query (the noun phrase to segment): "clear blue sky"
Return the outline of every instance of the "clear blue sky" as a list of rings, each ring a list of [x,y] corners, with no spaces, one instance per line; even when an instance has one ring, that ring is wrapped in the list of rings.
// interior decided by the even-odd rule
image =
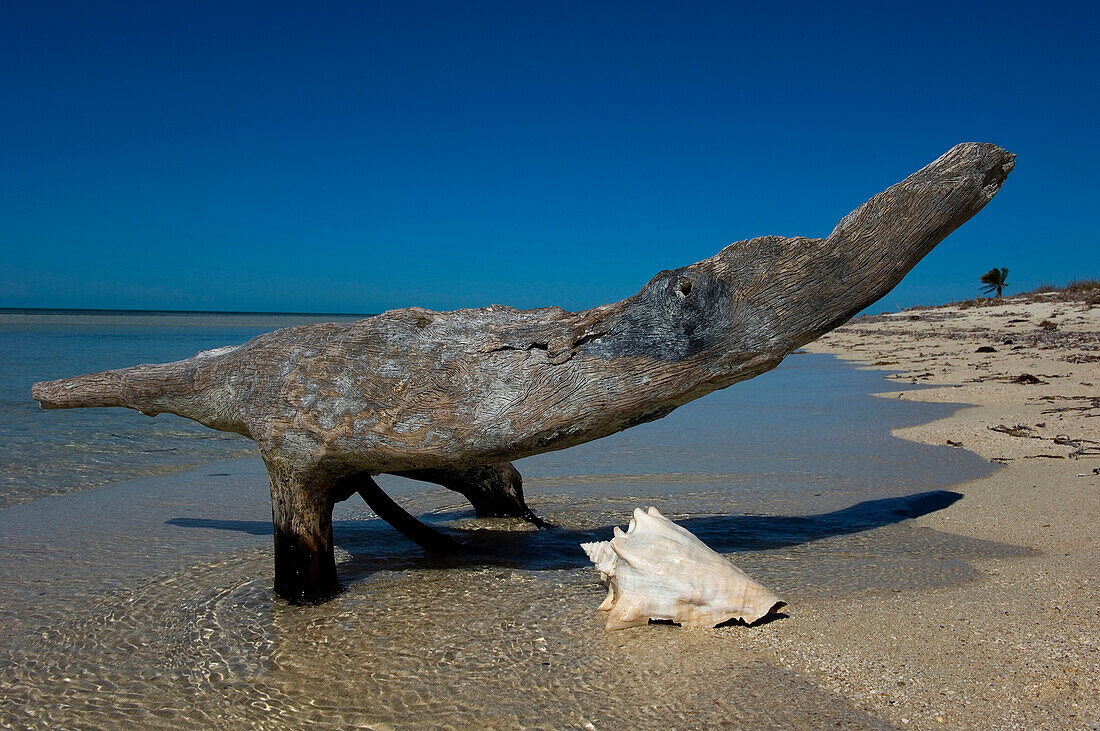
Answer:
[[[1009,291],[1100,273],[1100,3],[953,2],[912,3],[377,2],[286,5],[276,2],[31,2],[6,4],[0,42],[0,306],[369,312],[414,304],[435,309],[487,305],[586,307],[632,295],[656,272],[707,257],[731,241],[766,234],[825,236],[843,214],[961,141],[991,141],[1018,154],[1016,169],[997,199],[937,249],[873,310],[975,296],[979,275],[995,265],[1009,267]]]

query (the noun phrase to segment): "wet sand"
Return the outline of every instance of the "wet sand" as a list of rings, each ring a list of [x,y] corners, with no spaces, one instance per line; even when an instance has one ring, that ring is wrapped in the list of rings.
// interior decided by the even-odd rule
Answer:
[[[251,459],[224,462],[169,477],[153,477],[16,506],[0,513],[0,574],[6,589],[0,620],[9,634],[0,663],[0,720],[11,727],[284,728],[319,722],[323,727],[594,728],[820,728],[822,723],[850,728],[890,728],[891,724],[793,666],[781,643],[803,646],[823,628],[816,616],[834,616],[856,596],[863,602],[966,584],[980,578],[973,561],[1018,553],[1010,544],[952,537],[915,527],[909,517],[943,508],[958,498],[947,490],[882,498],[812,515],[732,514],[731,496],[723,484],[692,483],[692,493],[670,492],[664,481],[626,480],[627,490],[535,492],[530,504],[557,525],[537,532],[516,521],[478,521],[450,492],[391,481],[388,487],[409,509],[457,532],[481,554],[444,560],[424,557],[356,503],[339,505],[335,532],[344,594],[316,608],[289,606],[270,592],[271,540],[262,464]],[[609,533],[628,505],[655,504],[793,603],[790,615],[759,626],[690,630],[664,624],[608,633],[596,608],[604,593],[576,544]]]
[[[943,510],[916,518],[913,523],[932,532],[1017,545],[1023,554],[972,561],[980,576],[970,583],[923,592],[858,597],[839,613],[815,606],[796,629],[766,635],[784,665],[889,721],[925,728],[1100,728],[1100,479],[1100,310],[1093,295],[1058,293],[1014,297],[978,306],[944,306],[858,319],[807,348],[892,372],[889,379],[933,388],[880,394],[885,398],[927,402],[961,402],[975,405],[943,420],[895,430],[896,436],[926,444],[953,444],[1004,466],[994,474],[953,488],[964,497]]]

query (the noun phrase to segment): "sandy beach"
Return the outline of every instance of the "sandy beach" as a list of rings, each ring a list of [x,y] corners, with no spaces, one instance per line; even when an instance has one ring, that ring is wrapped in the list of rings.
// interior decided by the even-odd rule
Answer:
[[[862,593],[850,603],[829,602],[800,608],[798,622],[774,623],[750,641],[767,640],[778,661],[873,714],[898,724],[922,728],[1100,728],[1100,554],[1097,543],[1100,484],[1100,290],[1088,292],[1050,292],[858,318],[806,348],[888,372],[885,379],[929,388],[879,394],[886,399],[971,404],[946,419],[894,431],[898,437],[928,444],[958,446],[1004,466],[994,474],[953,488],[964,497],[945,509],[915,519],[916,524],[930,531],[1019,546],[1023,555],[969,561],[982,575],[963,585],[924,592]]]

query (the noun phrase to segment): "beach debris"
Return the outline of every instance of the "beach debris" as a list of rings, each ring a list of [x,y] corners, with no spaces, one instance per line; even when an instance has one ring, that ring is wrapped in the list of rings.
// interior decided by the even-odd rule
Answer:
[[[946,439],[946,444],[951,447],[958,448],[962,447],[963,443],[960,441],[955,441],[950,439]]]
[[[964,383],[980,383],[990,381],[1027,385],[1046,384],[1039,376],[1050,379],[1067,377],[1066,376],[1057,374],[1040,374],[1036,375],[1024,373],[1013,377],[1006,374],[998,373],[994,373],[964,380]],[[988,369],[988,364],[971,364],[978,370]]]
[[[935,373],[928,371],[922,373],[916,374],[907,373],[903,372],[899,373],[890,373],[883,376],[883,379],[898,380],[906,380],[912,383],[915,383],[920,380],[934,377]]]
[[[1084,413],[1095,410],[1100,410],[1100,397],[1086,396],[1042,396],[1039,400],[1052,401],[1060,400],[1065,401],[1088,401],[1088,405],[1057,407],[1044,410],[1040,413],[1046,414],[1050,414],[1066,412],[1082,412],[1084,416],[1089,417],[1099,416],[1096,414],[1092,414]]]
[[[1056,444],[1074,447],[1074,451],[1066,455],[1072,459],[1089,456],[1100,456],[1100,442],[1093,440],[1082,438],[1071,438],[1067,435],[1061,434],[1054,437],[1052,441]]]
[[[1033,434],[1031,428],[1024,424],[1016,424],[1010,427],[1003,424],[999,424],[995,426],[986,426],[988,430],[1007,434],[1014,437],[1025,438],[1042,438]]]
[[[1100,467],[1092,469],[1090,473],[1079,473],[1075,476],[1080,477],[1089,477],[1093,476],[1100,475]]]
[[[687,627],[711,627],[732,620],[740,620],[750,625],[786,605],[776,595],[753,580],[726,558],[712,550],[691,532],[662,515],[654,506],[647,509],[635,508],[626,533],[616,526],[611,541],[583,543],[582,547],[599,572],[601,580],[608,588],[607,596],[598,608],[608,612],[606,628],[612,630],[644,625],[652,619],[671,621]]]
[[[991,346],[981,346],[976,349],[975,353],[993,353],[997,352],[995,348]]]
[[[1046,437],[1033,433],[1032,428],[1024,424],[1016,424],[1010,427],[999,424],[995,426],[986,426],[988,430],[1007,434],[1014,437],[1050,441],[1057,445],[1074,447],[1074,451],[1066,455],[1031,455],[1024,458],[1036,458],[1041,457],[1062,458],[1067,457],[1073,459],[1080,457],[1100,456],[1100,442],[1083,438],[1072,438],[1064,434],[1060,434],[1053,437]],[[1036,426],[1045,426],[1044,422]]]
[[[291,327],[177,362],[145,365],[34,384],[31,395],[46,409],[122,406],[149,415],[171,413],[255,440],[267,468],[272,498],[276,592],[294,603],[325,601],[339,592],[332,533],[332,505],[357,493],[426,551],[454,551],[455,541],[439,537],[385,496],[372,477],[384,473],[434,481],[513,516],[529,517],[511,460],[582,444],[664,416],[685,403],[775,368],[789,353],[841,325],[892,290],[935,245],[983,208],[998,192],[1014,166],[1014,155],[990,143],[963,143],[845,216],[826,238],[766,236],[731,243],[711,258],[657,274],[633,297],[575,313],[552,307],[528,310],[497,306],[440,313],[412,306],[357,321]]]

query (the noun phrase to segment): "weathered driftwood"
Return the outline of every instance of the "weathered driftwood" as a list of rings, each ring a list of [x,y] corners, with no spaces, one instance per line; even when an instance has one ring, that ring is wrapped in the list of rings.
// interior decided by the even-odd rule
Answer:
[[[270,475],[275,538],[275,589],[292,601],[321,601],[338,591],[332,544],[332,504],[358,491],[413,538],[435,550],[448,550],[392,502],[385,505],[371,475],[393,472],[435,481],[465,493],[481,512],[527,515],[516,471],[506,461],[587,442],[663,416],[686,402],[774,368],[788,353],[841,324],[884,295],[942,239],[982,208],[998,191],[1012,167],[1014,156],[991,144],[964,143],[847,215],[825,239],[767,236],[731,244],[710,259],[656,275],[635,297],[576,313],[550,308],[523,311],[499,306],[440,313],[417,308],[394,310],[358,322],[294,327],[259,336],[242,345],[207,351],[180,362],[146,365],[35,384],[32,395],[46,408],[124,406],[146,414],[175,413],[216,429],[239,433],[256,440]]]

